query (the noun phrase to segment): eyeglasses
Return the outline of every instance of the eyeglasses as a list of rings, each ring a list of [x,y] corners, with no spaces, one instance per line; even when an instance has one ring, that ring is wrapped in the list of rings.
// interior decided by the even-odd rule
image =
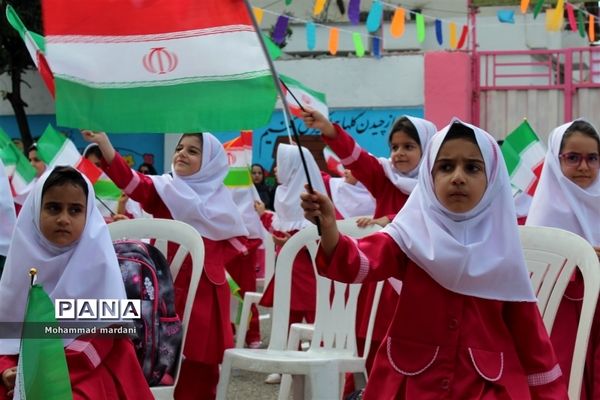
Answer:
[[[600,159],[598,153],[589,153],[585,154],[574,152],[564,153],[559,155],[560,158],[564,160],[567,165],[573,167],[579,167],[584,158],[589,168],[596,168],[600,167]]]

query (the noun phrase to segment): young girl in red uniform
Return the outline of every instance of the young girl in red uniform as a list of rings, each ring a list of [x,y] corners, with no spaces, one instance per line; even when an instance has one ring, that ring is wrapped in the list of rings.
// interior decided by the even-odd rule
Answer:
[[[230,193],[223,183],[224,178],[228,171],[227,157],[221,144],[211,133],[187,134],[183,135],[176,147],[172,162],[172,174],[149,176],[133,171],[114,149],[105,133],[83,131],[84,139],[98,143],[103,155],[103,169],[116,185],[122,189],[128,196],[141,204],[144,210],[156,217],[180,220],[193,226],[203,238],[206,256],[203,271],[192,310],[187,340],[184,346],[184,359],[174,397],[179,400],[215,397],[219,373],[219,366],[225,349],[233,346],[233,336],[229,316],[230,296],[224,266],[241,252],[246,252],[245,239],[248,233]],[[184,263],[175,281],[175,296],[177,313],[182,314],[191,272],[191,264]]]
[[[4,322],[23,322],[30,282],[28,271],[32,266],[38,269],[37,279],[52,300],[64,298],[95,299],[126,299],[126,294],[120,270],[107,227],[95,204],[93,187],[79,172],[69,167],[57,167],[42,176],[27,199],[18,218],[4,273],[0,282],[0,314]],[[126,338],[94,337],[64,338],[64,345],[74,399],[148,400],[153,399],[137,359],[132,342]],[[1,338],[0,345],[0,369],[1,374],[0,399],[12,398],[20,340]]]
[[[416,188],[393,222],[380,232],[355,241],[338,233],[329,199],[319,194],[302,194],[302,204],[307,218],[320,217],[322,236],[317,261],[319,272],[333,279],[348,282],[380,281],[393,276],[403,281],[402,293],[384,343],[380,346],[364,392],[364,399],[515,399],[567,399],[567,391],[560,369],[537,307],[519,240],[508,174],[498,146],[492,136],[476,127],[456,121],[433,137],[424,157]]]
[[[600,187],[599,170],[600,136],[591,124],[583,120],[577,120],[558,127],[551,133],[543,170],[530,209],[527,225],[556,227],[576,233],[590,242],[600,256]],[[580,274],[576,273],[569,285],[558,310],[551,336],[552,341],[565,377],[569,378],[576,334],[582,303],[584,285]],[[581,399],[600,399],[600,313],[598,306],[590,338],[583,383]]]
[[[423,152],[437,128],[431,122],[420,118],[405,116],[398,119],[390,131],[389,140],[390,158],[377,158],[364,150],[339,125],[330,123],[324,116],[312,109],[304,114],[304,122],[309,127],[319,129],[326,144],[339,156],[344,167],[350,169],[355,177],[362,183],[377,201],[372,219],[359,221],[360,225],[372,223],[377,223],[383,226],[387,225],[404,205],[409,195],[415,186]],[[370,370],[377,348],[383,339],[393,314],[401,287],[401,282],[392,277],[384,284],[373,329],[371,350],[367,360],[367,371]],[[376,284],[365,284],[362,289],[358,300],[357,325],[357,345],[361,353],[364,346],[373,297]],[[352,385],[349,379],[345,392],[351,391]]]

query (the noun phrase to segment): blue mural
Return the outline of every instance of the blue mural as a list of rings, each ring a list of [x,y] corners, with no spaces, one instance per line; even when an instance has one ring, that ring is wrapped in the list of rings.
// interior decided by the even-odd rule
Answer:
[[[121,134],[117,135],[111,135],[111,141],[117,150],[136,168],[146,160],[151,160],[158,172],[162,174],[164,149],[164,140],[162,134]],[[33,138],[40,137],[49,123],[56,127],[55,115],[28,115],[28,120]],[[0,116],[0,127],[12,138],[20,138],[19,130],[14,116]],[[66,133],[69,138],[73,141],[77,148],[81,151],[89,144],[83,140],[78,130],[59,128],[60,131]]]
[[[353,136],[360,146],[376,156],[389,156],[389,148],[387,142],[389,131],[397,118],[403,115],[409,115],[417,117],[423,117],[423,108],[418,106],[413,108],[369,109],[335,110],[330,112],[330,120],[338,124]],[[262,164],[268,171],[272,169],[274,161],[274,147],[277,137],[288,135],[282,111],[276,110],[273,115],[267,127],[254,130],[253,145],[253,162]],[[307,128],[300,119],[294,118],[298,132],[302,135],[315,135],[320,133],[316,130]],[[220,140],[225,141],[230,140],[240,134],[236,132],[217,133]]]

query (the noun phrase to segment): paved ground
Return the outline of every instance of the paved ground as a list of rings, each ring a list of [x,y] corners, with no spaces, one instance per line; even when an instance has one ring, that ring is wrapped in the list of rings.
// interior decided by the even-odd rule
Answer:
[[[254,373],[246,371],[238,371],[233,372],[229,387],[227,398],[233,400],[263,400],[277,399],[279,388],[279,384],[265,384],[264,381],[267,375],[260,373]],[[261,321],[261,335],[264,345],[268,344],[269,335],[271,326],[271,319]],[[270,309],[261,309],[260,313],[268,313]]]

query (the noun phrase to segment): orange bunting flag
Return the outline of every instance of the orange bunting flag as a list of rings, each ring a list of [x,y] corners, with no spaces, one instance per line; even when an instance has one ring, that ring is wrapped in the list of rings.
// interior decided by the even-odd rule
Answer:
[[[529,6],[530,0],[521,0],[520,10],[524,15],[527,11]]]
[[[313,15],[317,16],[317,15],[321,14],[324,9],[324,8],[326,1],[327,0],[315,0],[314,8],[313,11]]]
[[[596,41],[595,34],[595,19],[593,15],[591,14],[590,13],[589,18],[588,28],[589,40],[590,42],[594,42]]]
[[[397,38],[401,37],[404,33],[405,27],[405,10],[402,8],[397,8],[393,16],[391,23],[390,29],[392,37]]]
[[[455,22],[450,22],[449,25],[449,44],[451,49],[456,49],[457,47],[457,27]]]
[[[337,28],[332,28],[330,29],[329,42],[329,48],[328,48],[331,55],[335,55],[337,53],[339,41],[339,29]]]
[[[253,12],[255,16],[256,20],[259,26],[262,22],[264,14],[264,10],[258,7],[253,7]]]

